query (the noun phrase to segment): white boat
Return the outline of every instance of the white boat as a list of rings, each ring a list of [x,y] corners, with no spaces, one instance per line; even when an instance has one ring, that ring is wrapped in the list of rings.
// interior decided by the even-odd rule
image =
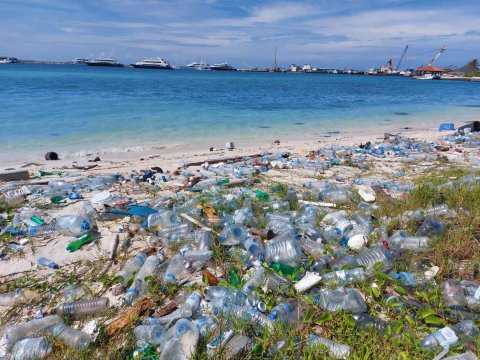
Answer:
[[[193,62],[185,66],[190,69],[205,71],[203,70],[210,70],[210,66],[202,61],[198,62]]]
[[[415,79],[422,80],[431,80],[435,79],[435,76],[432,74],[427,74],[429,73],[425,74],[421,76],[416,76],[412,77]]]
[[[117,62],[118,61],[112,58],[99,58],[91,61],[86,61],[85,63],[89,66],[93,66],[112,67],[124,67],[124,65]]]
[[[209,67],[213,71],[236,71],[238,70],[229,64],[224,62],[225,63],[215,64]]]
[[[136,68],[156,69],[171,70],[174,68],[168,63],[168,61],[162,58],[156,57],[158,58],[150,58],[130,65]]]
[[[71,62],[74,64],[85,64],[90,60],[87,58],[76,58]]]
[[[11,58],[7,57],[0,57],[0,64],[6,64],[13,63],[13,60]]]

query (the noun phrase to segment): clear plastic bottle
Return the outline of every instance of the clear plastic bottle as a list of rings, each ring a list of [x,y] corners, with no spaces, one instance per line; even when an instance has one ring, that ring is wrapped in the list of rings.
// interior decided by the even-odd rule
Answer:
[[[158,213],[150,214],[147,219],[147,223],[148,229],[153,231],[157,231],[163,228],[167,228],[181,223],[181,220],[174,211],[164,209],[159,211]]]
[[[329,355],[336,359],[345,359],[349,357],[351,352],[350,346],[338,343],[334,341],[311,334],[309,336],[309,347],[317,344],[322,345],[328,348]]]
[[[201,250],[208,250],[210,249],[212,244],[213,244],[213,235],[211,230],[201,229],[196,231],[195,232],[195,239],[198,245],[198,249]]]
[[[399,280],[403,286],[414,287],[427,287],[435,284],[434,279],[433,281],[434,276],[438,273],[439,269],[438,267],[434,266],[427,271],[423,273],[413,272],[412,273],[408,272],[402,272],[394,275],[395,279]]]
[[[214,316],[208,315],[202,315],[193,321],[199,332],[201,336],[205,337],[210,333],[214,332],[218,327],[218,322]]]
[[[290,286],[290,282],[282,277],[278,275],[275,273],[271,273],[268,277],[266,282],[267,288],[271,290],[275,293],[285,293],[289,290]]]
[[[67,236],[77,237],[86,233],[91,229],[91,225],[90,220],[85,217],[81,216],[70,215],[60,216],[60,217],[56,218],[56,223],[55,223],[57,231],[60,234]]]
[[[355,268],[357,269],[345,270],[340,270],[322,274],[322,282],[328,285],[340,285],[340,286],[364,282],[366,279],[365,271],[361,268]]]
[[[250,225],[252,224],[253,216],[253,212],[252,208],[250,206],[246,207],[242,207],[242,208],[235,211],[233,218],[234,223],[244,225]]]
[[[342,231],[334,226],[326,226],[322,228],[320,232],[322,236],[326,241],[327,243],[332,244],[338,244],[340,240],[342,240],[343,236]]]
[[[143,265],[147,257],[147,255],[145,252],[141,252],[131,259],[127,261],[127,262],[120,272],[118,272],[116,276],[122,278],[122,282],[127,282],[137,270],[139,270]]]
[[[455,346],[460,341],[466,341],[478,338],[480,336],[480,332],[479,330],[472,320],[464,320],[454,325],[445,327],[434,332],[428,335],[421,341],[420,346],[432,350],[437,347],[441,347],[447,349],[450,347]]]
[[[190,359],[195,352],[199,338],[199,332],[193,323],[189,319],[182,318],[175,323],[167,332],[161,345],[163,350],[160,356],[160,360],[180,359],[185,360]]]
[[[109,304],[109,299],[105,297],[100,297],[102,298],[97,298],[77,301],[63,304],[56,308],[56,313],[59,315],[70,315],[75,318],[79,318],[88,316],[93,315],[98,315],[108,310]]]
[[[382,247],[376,247],[365,252],[355,257],[355,265],[364,267],[369,270],[372,270],[375,264],[381,262],[382,266],[378,270],[383,272],[387,272],[391,270],[393,266],[393,256],[392,252],[391,252],[386,249]]]
[[[4,333],[3,340],[7,350],[13,349],[14,344],[21,340],[32,337],[36,337],[51,333],[51,328],[56,325],[63,323],[63,319],[57,315],[50,315],[39,319],[35,319],[24,323],[8,326],[5,328]]]
[[[46,257],[42,257],[38,259],[37,260],[37,264],[40,266],[47,267],[53,269],[58,269],[59,267],[53,260],[45,258]]]
[[[159,263],[165,259],[161,253],[162,260],[155,254],[148,257],[145,261],[143,265],[136,275],[132,284],[125,294],[125,300],[126,304],[131,305],[133,300],[140,294],[144,293],[146,290],[146,286],[144,280],[147,276],[152,275],[156,269]]]
[[[184,251],[183,255],[186,260],[190,262],[198,261],[202,261],[202,262],[210,260],[213,256],[213,252],[210,250],[189,250],[185,252]]]
[[[294,301],[286,301],[280,303],[273,307],[269,315],[270,321],[278,321],[284,324],[285,326],[296,322],[299,320],[298,303]]]
[[[52,332],[54,337],[63,340],[64,344],[74,349],[79,350],[83,349],[89,346],[91,340],[89,335],[82,331],[75,329],[64,324],[60,324],[53,327]]]
[[[389,330],[389,328],[392,329],[397,325],[392,323],[379,319],[373,317],[367,314],[354,314],[352,316],[356,323],[357,327],[364,331],[369,331],[374,330],[382,334],[386,334]]]
[[[237,245],[245,241],[248,235],[248,233],[241,224],[233,224],[232,225],[228,225],[224,227],[220,234],[219,239],[220,244],[230,246]]]
[[[417,229],[416,236],[437,236],[441,235],[444,231],[445,230],[445,226],[443,222],[429,217],[427,217],[423,222],[421,226]]]
[[[266,278],[266,270],[264,267],[260,266],[254,270],[250,279],[245,283],[243,287],[243,291],[247,293],[251,293],[254,289],[259,288],[264,282]]]
[[[18,230],[11,230],[9,231],[12,236],[23,235],[30,237],[34,237],[47,236],[57,234],[57,228],[56,224],[47,224],[49,225],[45,225],[29,226],[28,227]]]
[[[462,307],[467,304],[467,300],[465,296],[464,290],[460,283],[454,279],[449,279],[441,284],[441,290],[443,294],[443,297],[445,305],[451,307]]]
[[[255,258],[256,258],[261,261],[263,261],[265,257],[265,249],[262,242],[257,238],[252,237],[248,236],[243,243],[244,248],[246,249],[249,254]]]
[[[178,254],[177,253],[170,261],[167,268],[165,273],[164,278],[168,283],[174,284],[177,282],[177,278],[185,268],[187,264],[187,262],[182,255]]]
[[[243,351],[247,352],[252,347],[253,343],[252,339],[246,336],[242,335],[234,335],[228,342],[224,347],[225,357],[227,359],[232,359],[236,357]]]
[[[334,290],[328,289],[324,289],[320,290],[319,295],[319,303],[322,309],[326,310],[330,312],[334,312],[339,309],[341,309],[347,312],[358,313],[362,313],[367,311],[367,306],[365,302],[357,290],[353,288],[346,288],[340,287]]]
[[[277,241],[272,240],[265,246],[265,261],[295,266],[300,261],[302,256],[302,252],[299,246],[297,241],[289,239]]]
[[[478,360],[478,358],[473,352],[469,351],[466,352],[458,355],[455,355],[443,358],[443,360]]]
[[[178,224],[167,227],[162,229],[157,232],[157,235],[162,239],[162,243],[166,245],[172,243],[182,241],[186,238],[191,229],[190,225],[185,223],[186,224]]]
[[[200,294],[195,292],[190,295],[182,305],[172,313],[162,317],[157,317],[156,320],[158,324],[168,324],[175,320],[182,318],[188,318],[192,316],[198,309],[202,298]]]
[[[164,326],[158,325],[138,325],[133,331],[136,339],[144,341],[152,345],[160,345],[162,341],[162,337],[163,337],[166,331]]]
[[[318,242],[303,238],[299,240],[299,244],[302,250],[306,253],[317,259],[323,256],[325,252],[325,250],[322,244]]]
[[[52,348],[48,341],[46,337],[41,337],[37,338],[29,338],[22,340],[18,341],[14,346],[11,352],[10,359],[21,360],[25,360],[42,359],[51,353]]]

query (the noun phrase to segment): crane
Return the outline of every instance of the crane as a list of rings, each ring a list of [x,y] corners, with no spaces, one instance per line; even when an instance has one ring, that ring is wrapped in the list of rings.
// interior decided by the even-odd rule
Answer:
[[[410,45],[406,45],[406,46],[399,60],[395,69],[397,70],[399,69],[401,64],[404,59],[409,46]]]
[[[446,47],[442,47],[436,55],[430,62],[427,66],[432,66],[433,64],[437,59],[446,49]]]

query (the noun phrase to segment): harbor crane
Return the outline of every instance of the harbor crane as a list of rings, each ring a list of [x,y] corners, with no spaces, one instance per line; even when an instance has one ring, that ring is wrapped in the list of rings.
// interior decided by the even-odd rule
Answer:
[[[399,69],[401,64],[404,59],[409,46],[410,45],[406,45],[405,49],[404,49],[402,54],[399,60],[395,69],[396,70],[398,70]]]
[[[432,66],[433,64],[438,58],[446,49],[446,47],[442,47],[436,55],[430,62],[427,66]]]

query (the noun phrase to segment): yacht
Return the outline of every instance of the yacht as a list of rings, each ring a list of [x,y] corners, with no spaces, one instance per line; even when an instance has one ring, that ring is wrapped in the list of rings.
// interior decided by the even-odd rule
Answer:
[[[237,71],[237,69],[233,67],[229,64],[224,62],[225,63],[215,64],[209,67],[213,71]]]
[[[87,58],[75,58],[72,62],[72,64],[85,64],[90,60]]]
[[[158,69],[171,70],[174,68],[169,64],[167,60],[157,57],[158,58],[154,58],[146,59],[140,62],[135,63],[130,65],[134,67],[135,68]]]
[[[190,69],[201,70],[210,70],[210,66],[202,61],[198,62],[193,62],[187,65],[185,66]]]
[[[112,58],[99,58],[91,61],[86,61],[85,63],[89,66],[94,66],[113,67],[124,67],[124,65],[117,62],[118,61]]]

